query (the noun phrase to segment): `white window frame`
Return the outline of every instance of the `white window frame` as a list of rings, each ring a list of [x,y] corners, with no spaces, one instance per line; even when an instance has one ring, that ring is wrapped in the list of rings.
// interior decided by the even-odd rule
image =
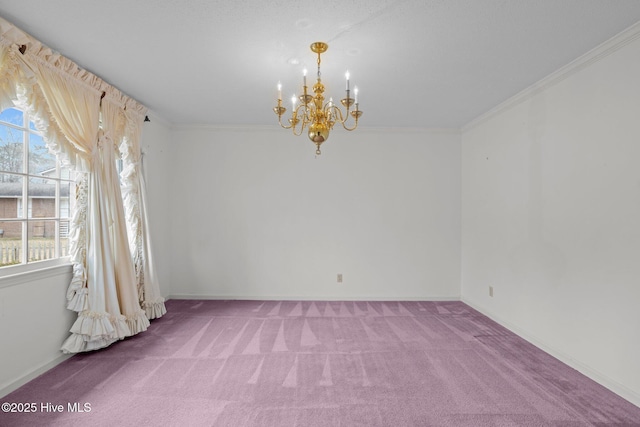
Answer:
[[[42,176],[29,173],[29,151],[31,135],[43,136],[38,132],[31,128],[28,112],[16,107],[10,107],[23,113],[23,123],[18,125],[0,120],[0,126],[7,127],[22,134],[23,152],[23,166],[20,172],[0,170],[1,174],[10,174],[22,177],[22,195],[19,199],[22,207],[22,212],[17,211],[16,218],[0,218],[0,222],[18,222],[22,224],[21,242],[22,255],[20,264],[0,266],[0,278],[17,275],[24,273],[52,268],[70,264],[70,259],[69,255],[62,256],[61,252],[60,235],[61,222],[65,221],[69,224],[71,214],[69,205],[67,209],[67,217],[61,217],[61,183],[68,184],[72,190],[73,180],[62,178],[60,162],[56,159],[55,176]],[[53,221],[55,225],[54,238],[54,257],[44,260],[29,261],[28,232],[28,224],[32,221]],[[28,189],[29,179],[34,177],[46,179],[55,182],[55,197],[54,217],[31,218],[31,203],[33,198],[29,196]],[[68,194],[67,206],[71,200],[72,194]],[[28,207],[25,212],[24,206]],[[0,283],[0,288],[4,287]]]

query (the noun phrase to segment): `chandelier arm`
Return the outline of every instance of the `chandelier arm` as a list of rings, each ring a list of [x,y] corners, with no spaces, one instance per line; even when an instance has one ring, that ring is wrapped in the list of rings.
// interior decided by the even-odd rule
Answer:
[[[307,122],[304,106],[305,105],[301,104],[294,109],[292,113],[292,117],[290,120],[291,124],[291,128],[294,135],[299,136],[302,134],[306,126]],[[300,124],[299,131],[297,125]],[[302,108],[302,114],[299,113]]]
[[[282,123],[281,118],[280,116],[279,119],[279,123],[282,128],[287,129],[291,129],[293,126],[292,125],[286,126]]]
[[[344,125],[344,124],[348,119],[348,115],[346,119],[341,109],[337,106],[336,105],[332,105],[330,109],[334,111],[334,115],[336,118],[336,122],[337,122]]]
[[[305,105],[300,105],[295,109],[295,113],[298,118],[299,122],[300,120],[302,124],[302,130],[309,123],[311,122],[311,118],[310,113],[311,111],[309,107]]]
[[[308,110],[304,116],[303,124],[308,125],[314,122],[315,112]]]
[[[354,126],[350,128],[345,125],[345,122],[341,122],[342,125],[344,129],[348,131],[352,131],[356,129],[358,125],[358,121],[356,119],[354,125]]]
[[[304,128],[301,126],[298,132],[296,131],[296,127],[293,127],[293,134],[296,136],[300,136],[302,133]]]

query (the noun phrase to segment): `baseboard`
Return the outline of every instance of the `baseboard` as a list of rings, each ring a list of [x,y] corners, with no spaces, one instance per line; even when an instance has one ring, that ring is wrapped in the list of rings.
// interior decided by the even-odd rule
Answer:
[[[69,354],[61,354],[61,355],[49,362],[44,364],[27,374],[8,384],[3,386],[0,390],[0,397],[4,397],[15,390],[32,380],[49,370],[71,357],[74,356]]]
[[[240,295],[223,295],[201,294],[172,294],[167,299],[178,299],[183,300],[187,299],[202,300],[270,300],[293,301],[460,301],[460,295],[448,296],[436,296],[432,297],[426,296],[397,296],[393,297],[385,296],[338,296],[334,297],[320,296],[302,296],[280,295],[258,295],[254,296]]]
[[[487,309],[463,297],[461,301],[468,305],[527,341],[574,369],[593,380],[634,405],[640,407],[640,395],[627,387],[615,381],[598,371],[568,355],[554,348],[547,345],[541,340],[506,320],[492,313]]]

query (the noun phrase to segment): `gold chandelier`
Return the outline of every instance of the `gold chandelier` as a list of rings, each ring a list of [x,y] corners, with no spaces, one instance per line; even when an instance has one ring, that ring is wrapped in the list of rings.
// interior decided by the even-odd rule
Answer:
[[[336,123],[340,123],[347,131],[355,130],[358,124],[358,120],[362,114],[358,107],[358,88],[354,87],[354,98],[350,98],[349,72],[346,73],[346,97],[339,102],[346,108],[346,115],[338,106],[333,103],[332,98],[325,104],[323,94],[325,89],[321,79],[320,67],[321,59],[320,55],[328,50],[328,44],[321,42],[314,42],[310,47],[313,52],[317,54],[317,81],[313,87],[313,95],[308,94],[306,68],[303,73],[303,94],[299,96],[300,105],[296,105],[298,100],[294,94],[292,98],[292,114],[287,126],[282,123],[282,115],[286,112],[286,108],[282,106],[282,86],[278,82],[278,93],[277,106],[272,109],[278,116],[279,124],[286,129],[291,129],[295,135],[301,135],[305,128],[308,127],[308,137],[317,147],[316,154],[321,155],[320,147],[322,143],[328,139],[330,131]],[[353,127],[348,127],[346,123],[350,114],[355,120]],[[349,110],[354,105],[354,110]]]

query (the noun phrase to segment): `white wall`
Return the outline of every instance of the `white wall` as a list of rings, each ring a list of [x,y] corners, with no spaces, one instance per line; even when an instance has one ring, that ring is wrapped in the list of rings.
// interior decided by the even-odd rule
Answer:
[[[147,188],[147,199],[149,206],[148,212],[156,271],[158,275],[161,293],[166,298],[171,294],[171,271],[173,262],[172,245],[170,239],[171,234],[170,230],[172,225],[170,187],[175,175],[175,170],[172,164],[172,143],[170,129],[170,125],[160,117],[150,115],[150,122],[144,122],[141,138],[141,147],[143,154],[143,166]]]
[[[582,65],[571,71],[571,67],[464,130],[462,139],[462,299],[469,303],[640,406],[640,166],[640,40],[635,36],[610,43],[579,61]],[[489,297],[488,286],[494,287],[494,297]]]
[[[358,130],[352,133],[335,130],[323,147],[323,154],[315,159],[315,148],[305,136],[295,137],[283,129],[223,129],[184,127],[173,131],[174,153],[173,200],[172,295],[183,297],[319,299],[394,299],[459,298],[460,287],[460,137],[458,132],[403,132]],[[344,282],[340,285],[336,279],[338,273],[343,274]]]
[[[69,330],[76,317],[75,313],[66,309],[66,293],[71,277],[71,265],[57,267],[41,272],[5,277],[0,282],[0,396],[7,394],[28,381],[64,360],[66,356],[61,353],[60,348],[63,342],[69,335]]]

